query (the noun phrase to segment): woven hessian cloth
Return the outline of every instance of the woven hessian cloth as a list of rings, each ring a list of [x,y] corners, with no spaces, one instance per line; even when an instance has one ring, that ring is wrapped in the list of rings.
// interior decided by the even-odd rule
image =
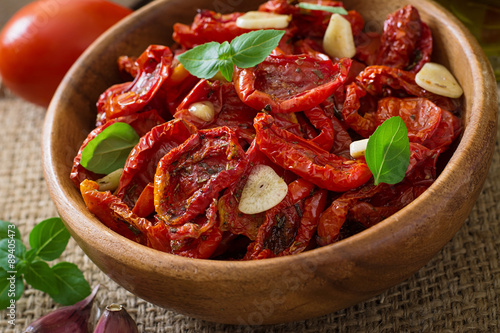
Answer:
[[[431,261],[408,280],[363,303],[319,318],[273,326],[252,328],[244,331],[255,332],[466,332],[500,332],[500,226],[500,149],[497,143],[492,165],[482,192],[468,219],[456,235]],[[52,203],[43,177],[41,161],[41,132],[45,110],[22,101],[0,88],[0,219],[13,222],[19,227],[24,243],[28,245],[28,234],[35,224],[47,218],[57,216],[57,211]],[[233,332],[240,330],[233,326],[205,322],[162,309],[136,297],[111,280],[97,268],[72,239],[61,259],[77,264],[92,286],[101,285],[95,304],[102,310],[107,304],[116,303],[123,304],[138,324],[140,332]],[[14,329],[8,322],[6,310],[0,312],[0,332],[22,332],[30,322],[58,307],[48,295],[27,286],[24,294],[16,304],[16,325]]]

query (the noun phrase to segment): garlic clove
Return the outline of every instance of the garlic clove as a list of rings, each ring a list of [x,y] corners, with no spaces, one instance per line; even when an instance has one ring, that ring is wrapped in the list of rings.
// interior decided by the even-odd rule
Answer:
[[[422,88],[428,91],[445,97],[456,98],[460,97],[463,93],[463,89],[452,74],[445,66],[435,63],[427,62],[415,76],[415,82]]]
[[[343,57],[351,58],[355,56],[356,52],[356,48],[354,43],[354,39],[350,22],[339,14],[332,14],[323,39],[323,48],[328,55],[333,58],[345,58]]]
[[[33,332],[34,333],[64,333],[68,332],[77,333],[89,333],[89,320],[91,313],[93,302],[99,287],[99,285],[94,288],[91,294],[81,301],[71,306],[62,307],[51,312],[43,316],[36,320],[27,327],[24,332],[25,333]]]
[[[215,109],[213,104],[209,101],[203,101],[199,102],[196,102],[191,104],[188,109],[189,113],[195,117],[203,121],[208,122],[212,121],[214,119],[215,115]]]
[[[237,18],[236,22],[236,26],[240,28],[249,29],[282,29],[286,28],[291,20],[291,16],[258,11],[250,11]]]
[[[99,191],[113,191],[118,187],[120,178],[122,174],[124,169],[120,168],[116,170],[105,176],[101,178],[96,181],[99,186]]]
[[[100,318],[94,330],[94,333],[138,333],[138,329],[137,325],[130,315],[122,305],[118,304],[112,304],[108,306]]]
[[[359,158],[365,155],[366,147],[367,147],[368,139],[364,139],[360,140],[354,141],[350,144],[350,155],[354,158]]]
[[[288,192],[288,187],[284,180],[269,166],[265,165],[256,165],[252,170],[242,191],[238,207],[241,212],[247,214],[254,214],[263,212],[277,205],[284,199]]]

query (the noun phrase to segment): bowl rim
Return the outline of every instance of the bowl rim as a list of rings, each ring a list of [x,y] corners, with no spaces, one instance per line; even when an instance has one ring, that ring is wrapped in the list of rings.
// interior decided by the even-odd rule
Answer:
[[[218,271],[226,278],[230,278],[235,271],[253,269],[257,270],[276,269],[276,266],[291,266],[307,260],[315,260],[319,257],[331,256],[339,252],[355,254],[347,250],[386,240],[388,236],[414,226],[406,223],[405,218],[410,210],[423,208],[434,200],[433,196],[461,165],[469,161],[470,151],[474,151],[477,138],[469,137],[469,133],[479,133],[486,121],[496,120],[496,110],[489,113],[487,119],[477,119],[476,113],[470,118],[456,150],[435,182],[415,200],[399,211],[377,224],[359,233],[335,243],[293,255],[262,260],[242,261],[230,261],[187,258],[158,251],[136,243],[110,230],[89,212],[82,212],[77,209],[76,201],[66,194],[61,185],[61,180],[54,167],[52,146],[55,121],[58,115],[58,99],[65,94],[65,85],[70,85],[71,77],[78,67],[94,48],[125,29],[146,12],[150,12],[167,4],[171,0],[157,0],[133,13],[97,39],[72,67],[57,90],[48,108],[43,128],[42,141],[42,159],[44,174],[50,194],[64,222],[77,240],[82,232],[90,232],[90,236],[101,237],[126,246],[122,246],[112,249],[110,255],[121,260],[126,260],[127,265],[135,265],[139,267],[153,267],[161,271],[181,266],[192,271]],[[496,88],[492,70],[481,61],[487,58],[479,50],[479,45],[461,23],[439,5],[428,0],[424,0],[420,6],[430,6],[434,11],[449,18],[449,28],[462,39],[468,39],[472,42],[464,50],[465,54],[481,60],[478,65],[472,67],[474,77],[486,76],[486,80],[475,80],[474,85],[475,98],[471,109],[482,109],[495,102],[496,92],[493,101],[482,98],[478,100],[478,92]],[[83,227],[71,221],[71,214],[81,214],[82,219],[90,221],[90,226]],[[201,274],[191,274],[192,280],[207,280],[209,275]],[[107,246],[99,250],[106,251],[110,250]],[[450,195],[450,189],[441,194]]]

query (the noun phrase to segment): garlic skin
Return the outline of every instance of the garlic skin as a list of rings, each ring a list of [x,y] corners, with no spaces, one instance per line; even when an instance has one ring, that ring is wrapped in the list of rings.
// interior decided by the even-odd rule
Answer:
[[[94,333],[138,333],[138,328],[135,322],[126,310],[121,304],[112,304],[107,306],[106,309],[100,318],[94,330]]]
[[[98,284],[94,289],[90,295],[81,301],[71,306],[66,306],[55,310],[39,318],[32,323],[25,329],[24,333],[28,333],[32,332],[37,333],[64,333],[68,332],[77,333],[90,333],[89,320],[94,299],[99,288]]]

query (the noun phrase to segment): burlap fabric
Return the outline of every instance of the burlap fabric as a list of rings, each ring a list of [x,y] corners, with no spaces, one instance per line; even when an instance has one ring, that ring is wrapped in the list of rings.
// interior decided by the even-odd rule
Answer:
[[[254,332],[500,332],[500,171],[500,148],[497,142],[493,163],[482,193],[466,223],[450,242],[424,267],[408,280],[376,297],[355,306],[319,318],[273,326],[252,328],[244,331]],[[27,245],[29,231],[38,222],[46,218],[57,216],[57,212],[50,199],[42,173],[40,143],[45,110],[22,101],[0,88],[0,219],[11,221],[19,227],[23,240]],[[61,259],[78,265],[92,286],[101,285],[95,304],[101,309],[112,302],[124,304],[137,323],[141,332],[235,332],[242,328],[205,322],[159,308],[136,297],[112,281],[97,268],[72,239]],[[41,292],[27,287],[22,297],[16,304],[16,326],[12,327],[7,320],[5,311],[0,312],[0,332],[22,332],[30,322],[57,307],[48,296]]]

